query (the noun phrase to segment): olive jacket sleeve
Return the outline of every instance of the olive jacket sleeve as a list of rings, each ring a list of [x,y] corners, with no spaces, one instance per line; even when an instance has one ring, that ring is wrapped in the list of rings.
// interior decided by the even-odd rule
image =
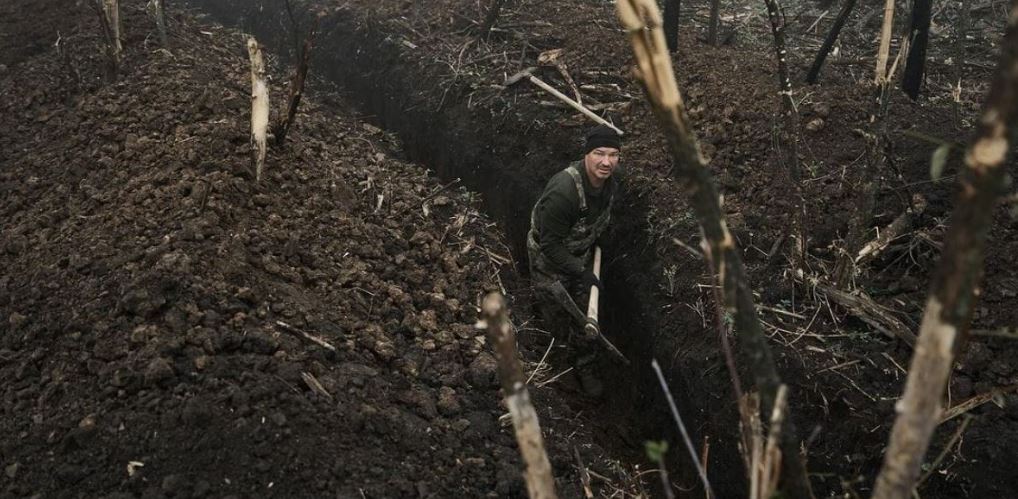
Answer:
[[[565,244],[567,238],[572,228],[579,220],[581,215],[577,190],[571,177],[566,172],[560,172],[551,179],[536,208],[535,221],[540,237],[539,243],[542,254],[563,273],[570,277],[580,277],[584,271],[584,262],[570,253]]]

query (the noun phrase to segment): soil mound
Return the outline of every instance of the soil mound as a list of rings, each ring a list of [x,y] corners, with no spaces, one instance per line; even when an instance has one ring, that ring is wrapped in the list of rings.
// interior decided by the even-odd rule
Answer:
[[[98,23],[87,8],[49,9],[60,2],[42,2],[58,24],[72,26],[61,34],[64,50],[4,52],[6,68],[0,75],[0,218],[0,369],[2,494],[7,497],[355,497],[412,496],[471,497],[519,492],[519,466],[512,434],[500,430],[495,364],[473,324],[478,294],[495,287],[506,250],[472,194],[455,185],[444,188],[421,167],[393,159],[394,138],[356,119],[337,96],[306,99],[288,145],[270,150],[264,182],[253,182],[249,152],[250,75],[240,34],[174,13],[169,50],[159,47],[140,5],[124,5],[126,61],[116,81],[102,81]],[[52,48],[55,31],[27,28],[3,41]],[[272,83],[274,108],[283,102],[282,74]],[[3,29],[24,21],[24,11]]]

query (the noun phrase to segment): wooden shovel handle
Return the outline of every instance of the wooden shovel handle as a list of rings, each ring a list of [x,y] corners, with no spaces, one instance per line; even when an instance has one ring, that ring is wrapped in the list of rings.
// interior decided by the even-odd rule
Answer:
[[[595,286],[591,286],[590,295],[587,312],[588,319],[596,325],[598,321],[599,287]],[[602,253],[600,247],[596,245],[594,250],[593,273],[600,280]]]

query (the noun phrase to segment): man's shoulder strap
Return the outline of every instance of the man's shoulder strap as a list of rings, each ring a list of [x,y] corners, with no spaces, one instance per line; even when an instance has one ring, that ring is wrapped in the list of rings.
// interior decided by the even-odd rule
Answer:
[[[579,200],[579,206],[581,213],[587,213],[587,208],[586,197],[583,185],[581,174],[576,165],[571,165],[564,170],[572,177],[576,188]]]

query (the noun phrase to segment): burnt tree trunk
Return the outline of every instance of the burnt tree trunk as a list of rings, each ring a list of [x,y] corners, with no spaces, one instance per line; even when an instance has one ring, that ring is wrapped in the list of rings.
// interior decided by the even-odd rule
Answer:
[[[963,75],[964,63],[967,58],[967,36],[969,20],[969,0],[961,0],[959,17],[955,26],[955,33],[956,39],[953,75],[954,83],[952,91],[953,101],[953,107],[955,118],[956,127],[960,130],[963,125],[961,107],[962,79]]]
[[[710,13],[708,29],[708,42],[710,46],[718,46],[718,35],[720,18],[720,0],[710,0]]]
[[[791,190],[795,195],[796,208],[793,217],[797,241],[793,251],[793,260],[800,269],[803,265],[802,260],[806,246],[804,225],[805,215],[805,203],[801,186],[801,174],[798,159],[799,122],[792,91],[785,39],[787,25],[783,10],[777,0],[765,0],[773,35],[778,77],[778,92],[784,124],[784,131],[780,135],[779,145],[783,149],[781,156],[784,160]]]
[[[160,44],[164,47],[167,47],[168,41],[165,18],[164,0],[151,0],[150,5],[151,12],[156,22],[158,35],[160,40]]]
[[[817,53],[813,63],[806,77],[806,82],[810,84],[815,84],[818,80],[820,71],[826,59],[838,37],[847,19],[854,8],[857,0],[846,0],[846,1],[834,22],[823,43]]]
[[[275,140],[277,147],[284,144],[288,133],[296,118],[296,112],[301,101],[310,64],[310,55],[312,51],[315,36],[319,25],[320,17],[316,17],[304,41],[299,57],[299,62],[291,79],[290,83],[287,113],[284,118],[275,128]]]
[[[500,12],[507,0],[492,0],[482,25],[480,33],[483,40],[487,40],[490,36],[493,29],[498,19]]]
[[[661,26],[661,15],[654,0],[619,0],[616,5],[619,17],[631,41],[645,91],[668,141],[669,150],[674,160],[672,175],[689,196],[691,206],[701,226],[715,275],[719,276],[725,310],[733,316],[741,350],[748,363],[766,413],[770,414],[775,404],[778,390],[781,384],[767,338],[763,333],[756,315],[752,292],[734,237],[728,230],[718,194],[678,89]],[[789,419],[782,434],[781,447],[785,462],[782,469],[783,491],[788,497],[799,499],[812,497],[794,426]]]
[[[932,0],[913,0],[913,6],[909,34],[910,43],[902,83],[902,89],[913,100],[917,99],[925,74],[925,63],[932,9]]]
[[[930,439],[940,420],[944,393],[952,365],[954,348],[967,334],[976,298],[976,290],[981,280],[986,241],[997,200],[1005,190],[1006,163],[1015,124],[1018,119],[1018,0],[1012,0],[1008,26],[1001,48],[1001,58],[977,130],[964,156],[966,167],[962,173],[961,187],[945,240],[944,250],[931,287],[904,393],[896,405],[897,416],[873,495],[874,499],[894,499],[911,497]]]
[[[665,0],[664,7],[664,21],[663,26],[669,51],[673,53],[677,52],[678,46],[679,19],[680,15],[681,0]]]

